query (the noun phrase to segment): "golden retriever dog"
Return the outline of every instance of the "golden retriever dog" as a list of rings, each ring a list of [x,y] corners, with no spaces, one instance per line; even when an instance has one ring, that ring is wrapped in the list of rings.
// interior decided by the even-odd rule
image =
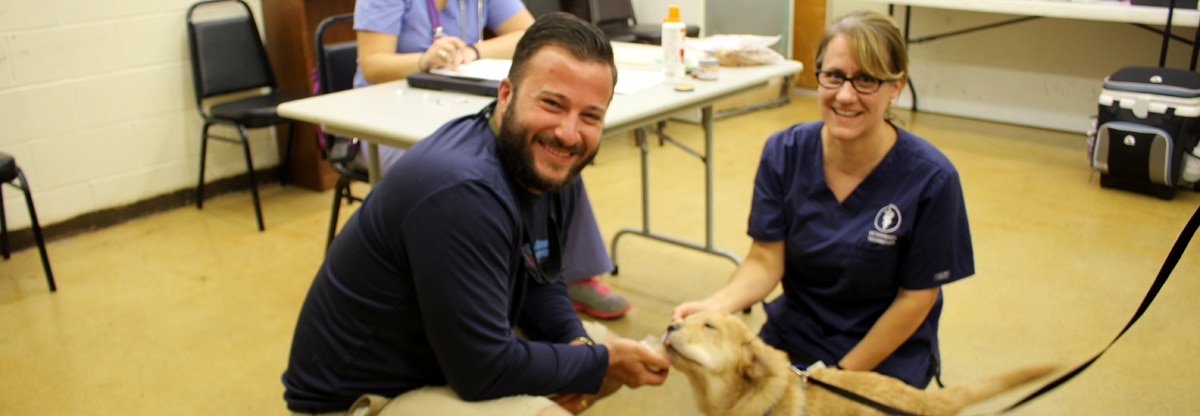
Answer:
[[[706,310],[671,324],[661,343],[674,368],[686,375],[694,391],[698,407],[706,416],[819,415],[885,415],[879,411],[821,387],[806,383],[792,368],[786,353],[767,345],[740,320],[730,314]],[[924,416],[955,415],[967,406],[1051,373],[1056,369],[1056,365],[1037,365],[953,387],[927,390],[916,389],[897,379],[874,372],[852,371],[829,368],[811,369],[809,377],[842,388],[899,410]]]

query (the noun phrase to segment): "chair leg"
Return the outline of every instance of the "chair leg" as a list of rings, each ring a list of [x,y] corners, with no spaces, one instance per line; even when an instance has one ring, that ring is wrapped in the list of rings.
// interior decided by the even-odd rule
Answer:
[[[203,199],[204,201],[204,183],[206,160],[206,155],[208,135],[208,130],[212,124],[206,121],[202,128],[201,147],[199,166],[199,175],[198,184],[196,190],[196,205],[198,209],[202,209]]]
[[[340,175],[336,183],[330,221],[327,237],[326,252],[328,251],[337,229],[340,206],[345,195],[349,190],[350,178],[345,175]]]
[[[4,210],[2,184],[0,184],[0,253],[2,251],[3,259],[7,261],[10,257],[10,252],[7,228],[6,215]]]
[[[31,190],[21,170],[17,168],[17,175],[24,193],[25,198],[31,221],[31,227],[41,258],[48,285],[51,292],[56,292],[56,286],[51,269],[43,235],[37,218],[33,200]]]
[[[660,147],[665,145],[665,141],[664,137],[665,133],[665,129],[667,125],[667,120],[661,120],[656,123],[655,131],[654,133],[658,136],[659,140],[659,145]]]
[[[247,132],[244,126],[239,125],[238,129],[248,170],[249,178],[251,182],[251,191],[258,228],[260,232],[265,230],[261,209],[260,200],[257,187],[257,182],[251,154],[250,146]]]
[[[282,159],[280,165],[280,182],[281,186],[286,186],[290,165],[290,151],[294,145],[294,141],[296,128],[295,123],[287,123],[286,125],[288,129],[288,134]]]

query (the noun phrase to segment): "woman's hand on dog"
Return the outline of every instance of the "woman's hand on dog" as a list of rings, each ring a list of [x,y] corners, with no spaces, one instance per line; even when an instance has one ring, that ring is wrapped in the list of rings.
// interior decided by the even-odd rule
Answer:
[[[670,363],[669,359],[639,342],[628,339],[619,338],[608,340],[605,344],[609,353],[609,362],[606,380],[613,379],[632,388],[636,388],[645,385],[660,385],[665,381]]]
[[[716,309],[710,302],[705,300],[703,301],[696,301],[688,302],[678,305],[673,311],[672,318],[672,322],[681,320],[695,313],[707,310]]]

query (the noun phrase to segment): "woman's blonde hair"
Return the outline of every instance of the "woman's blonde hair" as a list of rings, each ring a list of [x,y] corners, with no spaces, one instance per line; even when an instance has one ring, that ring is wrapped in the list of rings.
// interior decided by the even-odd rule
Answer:
[[[819,46],[816,59],[816,69],[821,68],[827,46],[831,39],[839,34],[844,34],[854,50],[853,54],[863,74],[883,80],[897,80],[905,77],[907,73],[908,61],[906,46],[898,27],[890,16],[875,11],[859,10],[842,16],[827,28]]]

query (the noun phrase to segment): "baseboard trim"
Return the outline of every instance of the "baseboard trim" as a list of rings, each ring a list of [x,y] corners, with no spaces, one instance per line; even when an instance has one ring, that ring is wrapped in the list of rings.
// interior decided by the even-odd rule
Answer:
[[[187,206],[194,206],[196,187],[191,187],[160,195],[126,205],[83,214],[67,220],[51,224],[41,223],[43,237],[47,243],[61,239],[114,226],[139,218]],[[250,190],[250,179],[248,173],[205,183],[206,200],[222,195]],[[31,227],[18,230],[8,230],[10,251],[14,252],[36,247]],[[260,188],[271,183],[277,184],[280,177],[278,166],[255,172]],[[37,209],[37,194],[33,198]],[[254,215],[248,210],[247,215]],[[49,253],[52,260],[54,253]]]

